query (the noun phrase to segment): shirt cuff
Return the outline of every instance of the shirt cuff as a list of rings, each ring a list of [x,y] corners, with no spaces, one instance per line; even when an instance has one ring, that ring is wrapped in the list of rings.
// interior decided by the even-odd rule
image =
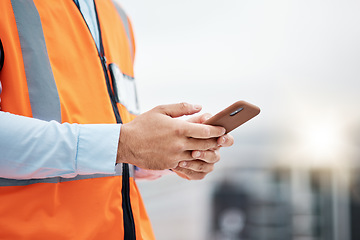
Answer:
[[[84,175],[99,173],[100,174],[115,174],[115,165],[117,156],[118,144],[120,133],[121,124],[85,124],[83,125],[79,125],[79,133],[77,149],[76,164],[77,174]]]
[[[170,170],[150,170],[139,168],[135,166],[135,179],[138,180],[155,180],[163,176],[168,175],[174,173]]]

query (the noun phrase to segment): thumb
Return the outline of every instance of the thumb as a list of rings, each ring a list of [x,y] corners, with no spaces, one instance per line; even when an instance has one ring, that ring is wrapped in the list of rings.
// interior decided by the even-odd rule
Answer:
[[[183,103],[172,104],[166,105],[162,105],[155,108],[157,111],[164,114],[174,118],[179,117],[185,115],[191,115],[201,111],[202,107],[201,105],[194,105],[187,103],[183,102]]]

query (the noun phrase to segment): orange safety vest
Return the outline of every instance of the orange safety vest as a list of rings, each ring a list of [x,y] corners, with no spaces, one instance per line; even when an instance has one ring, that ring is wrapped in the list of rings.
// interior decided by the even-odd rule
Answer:
[[[104,57],[99,54],[91,34],[82,16],[73,0],[50,1],[38,0],[0,0],[1,14],[0,33],[5,55],[5,62],[0,74],[3,90],[1,96],[1,110],[10,113],[47,120],[62,122],[86,124],[128,122],[132,120],[135,116],[127,111],[126,107],[111,100],[112,87]],[[70,179],[60,178],[17,180],[0,178],[0,239],[49,239],[53,240],[58,239],[136,239],[154,239],[150,223],[133,176],[133,166],[125,164],[117,164],[117,175],[100,175],[80,176]],[[95,0],[102,39],[102,43],[107,62],[117,64],[124,75],[133,78],[133,64],[135,48],[131,24],[122,9],[110,0]],[[115,115],[117,111],[121,119]]]

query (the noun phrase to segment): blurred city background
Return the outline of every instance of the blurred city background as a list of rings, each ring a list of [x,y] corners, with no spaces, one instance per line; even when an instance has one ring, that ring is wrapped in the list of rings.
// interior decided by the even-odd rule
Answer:
[[[237,100],[246,100],[259,106],[262,110],[261,114],[232,133],[236,141],[233,147],[222,150],[222,158],[213,172],[202,181],[188,181],[173,175],[154,181],[140,181],[139,185],[158,240],[360,240],[360,234],[360,150],[360,94],[360,0],[223,0],[186,0],[180,1],[158,0],[120,0],[132,21],[136,38],[137,48],[135,71],[142,112],[147,111],[157,105],[184,101],[203,105],[203,111],[214,114]]]

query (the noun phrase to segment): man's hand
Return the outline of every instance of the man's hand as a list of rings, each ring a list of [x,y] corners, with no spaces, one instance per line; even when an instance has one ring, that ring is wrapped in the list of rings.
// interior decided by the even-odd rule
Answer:
[[[179,176],[189,180],[195,180],[202,179],[209,173],[214,169],[214,164],[220,160],[220,152],[219,154],[220,147],[228,147],[233,145],[234,141],[233,137],[229,134],[227,134],[222,136],[217,139],[217,147],[210,149],[200,151],[198,150],[193,151],[192,156],[197,160],[187,161],[181,161],[177,167],[173,169]],[[203,115],[191,118],[187,121],[194,123],[203,123],[212,116],[209,114],[203,114]]]
[[[157,170],[168,169],[173,169],[177,167],[180,161],[189,161],[202,158],[196,156],[194,150],[200,151],[200,153],[209,149],[215,149],[219,146],[217,138],[224,135],[225,129],[221,127],[217,127],[185,121],[176,118],[185,115],[191,115],[201,111],[201,106],[184,103],[179,104],[165,105],[159,106],[145,113],[140,115],[131,122],[122,125],[121,130],[117,158],[117,162],[128,163],[135,165],[141,168]],[[212,162],[217,160],[212,158]]]

